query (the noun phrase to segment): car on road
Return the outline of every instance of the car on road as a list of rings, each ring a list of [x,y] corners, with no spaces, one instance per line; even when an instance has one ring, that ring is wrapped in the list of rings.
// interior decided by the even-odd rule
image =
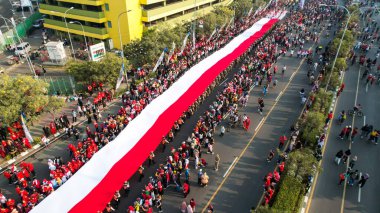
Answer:
[[[27,54],[31,51],[31,47],[29,43],[28,42],[24,42],[16,46],[15,54],[17,55],[21,55],[25,56]]]

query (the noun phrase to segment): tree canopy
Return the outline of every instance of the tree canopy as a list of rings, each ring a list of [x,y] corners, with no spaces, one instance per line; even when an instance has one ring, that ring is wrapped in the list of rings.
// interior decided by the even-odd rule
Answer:
[[[120,72],[121,67],[122,63],[122,59],[114,54],[108,52],[105,57],[99,61],[95,62],[91,61],[82,62],[84,61],[71,61],[67,66],[66,71],[75,78],[76,81],[81,82],[88,83],[97,82],[101,82],[106,85],[113,86],[115,85]],[[125,67],[128,67],[128,63],[126,60]]]
[[[43,81],[38,79],[35,79],[29,76],[24,76],[10,77],[6,75],[0,75],[0,104],[1,118],[5,123],[9,124],[19,119],[22,112],[24,112],[27,118],[32,120],[36,117],[37,113],[43,110],[50,110],[52,104],[56,110],[63,106],[64,102],[62,99],[55,97],[50,97],[47,95],[48,87],[49,85]]]

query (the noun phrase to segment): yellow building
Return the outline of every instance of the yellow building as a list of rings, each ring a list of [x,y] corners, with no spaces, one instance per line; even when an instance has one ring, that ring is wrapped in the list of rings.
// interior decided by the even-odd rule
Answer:
[[[69,30],[73,37],[77,38],[82,40],[84,34],[92,42],[104,41],[107,47],[111,49],[114,48],[120,49],[120,44],[118,22],[118,18],[120,15],[120,32],[123,44],[125,44],[133,40],[141,37],[144,28],[153,26],[159,22],[165,21],[175,23],[182,21],[189,21],[197,15],[198,16],[210,12],[213,8],[213,6],[230,4],[233,0],[45,0],[45,2],[40,4],[40,13],[48,15],[45,19],[44,27],[56,31],[59,36],[67,37],[67,31]]]

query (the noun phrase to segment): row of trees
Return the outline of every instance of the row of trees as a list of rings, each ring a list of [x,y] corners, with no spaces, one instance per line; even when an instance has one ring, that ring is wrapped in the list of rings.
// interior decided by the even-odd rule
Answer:
[[[47,95],[48,91],[49,84],[48,84],[42,80],[36,79],[29,76],[23,76],[11,77],[7,75],[0,75],[0,102],[1,122],[8,125],[15,121],[19,120],[22,111],[26,116],[29,121],[34,121],[37,115],[43,111],[48,112],[53,112],[58,109],[62,107],[64,103],[63,99],[56,97]]]
[[[166,48],[171,49],[173,41],[178,49],[181,46],[186,35],[192,31],[195,22],[184,22],[171,25],[166,22],[162,22],[155,26],[145,30],[141,39],[133,41],[124,46],[124,54],[126,57],[126,68],[129,69],[131,67],[135,68],[142,67],[146,65],[151,66],[155,63],[162,51]],[[108,86],[114,87],[120,71],[121,63],[121,59],[117,56],[107,52],[107,56],[99,62],[91,62],[73,61],[68,64],[66,68],[67,72],[74,77],[76,81],[85,83],[98,82],[102,82]],[[195,18],[197,19],[195,27],[197,37],[206,36],[211,34],[214,29],[228,23],[234,16],[236,21],[248,14],[249,9],[253,7],[253,11],[258,7],[255,5],[262,5],[266,0],[235,0],[230,6],[216,6],[213,11],[205,15],[201,11]],[[201,28],[199,24],[201,20],[203,24]]]
[[[314,100],[311,108],[305,116],[298,121],[299,126],[302,126],[299,137],[305,146],[290,153],[286,164],[284,173],[281,178],[281,182],[274,200],[270,208],[260,208],[258,212],[299,212],[301,201],[307,189],[308,177],[315,174],[320,168],[314,152],[317,146],[317,136],[320,136],[324,130],[326,116],[329,112],[333,96],[333,92],[341,82],[338,71],[347,69],[346,59],[354,44],[356,34],[353,30],[357,25],[359,19],[357,15],[353,14],[349,23],[349,30],[347,30],[337,59],[327,91],[323,89],[312,95]],[[331,61],[334,59],[343,31],[340,31],[329,47],[330,55],[332,57]],[[325,85],[327,77],[331,72],[331,64],[325,75],[324,82]],[[351,12],[357,9],[350,7]]]

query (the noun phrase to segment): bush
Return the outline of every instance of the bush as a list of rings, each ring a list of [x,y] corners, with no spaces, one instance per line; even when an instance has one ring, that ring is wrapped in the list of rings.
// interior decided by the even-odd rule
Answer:
[[[300,149],[290,153],[289,158],[287,162],[286,176],[290,176],[297,179],[299,182],[307,184],[308,176],[312,174],[316,171],[317,165],[317,161],[313,154],[312,150],[308,148],[304,148],[306,149]]]
[[[272,206],[272,209],[279,211],[298,212],[298,210],[300,203],[304,190],[301,182],[299,182],[296,178],[289,176],[285,176],[282,180],[280,184],[280,190],[277,194],[275,198],[275,200]]]
[[[329,112],[333,95],[331,91],[326,92],[324,89],[321,89],[315,94],[314,98],[314,102],[312,106],[311,110],[315,112],[319,112],[323,114],[327,114]]]
[[[305,144],[311,147],[315,146],[317,142],[316,140],[316,136],[319,136],[324,125],[325,118],[324,114],[323,114],[319,112],[309,112],[307,116],[305,123],[304,121],[301,137]]]
[[[34,145],[41,144],[41,137],[33,137],[33,143]]]

